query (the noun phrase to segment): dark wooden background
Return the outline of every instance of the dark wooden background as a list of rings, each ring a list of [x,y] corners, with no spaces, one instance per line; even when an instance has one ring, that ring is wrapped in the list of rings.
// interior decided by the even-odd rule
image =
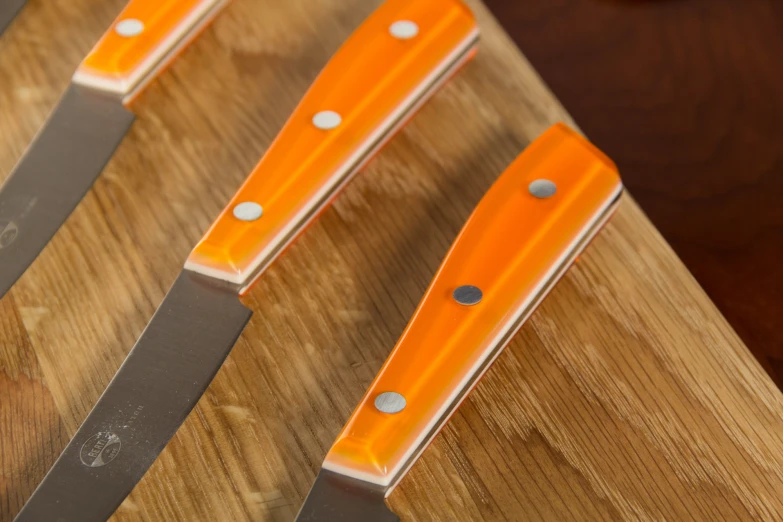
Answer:
[[[783,219],[783,0],[484,0],[587,135],[615,159],[632,194],[776,382],[783,385]]]

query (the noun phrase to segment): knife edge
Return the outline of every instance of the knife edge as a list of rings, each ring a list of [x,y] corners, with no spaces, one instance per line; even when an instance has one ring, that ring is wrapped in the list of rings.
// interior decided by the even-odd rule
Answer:
[[[0,36],[7,29],[25,5],[27,0],[3,0],[6,5],[0,6]]]
[[[177,278],[145,329],[102,395],[38,487],[14,520],[18,522],[38,522],[45,520],[76,522],[105,520],[112,514],[149,468],[186,418],[218,371],[252,314],[240,301],[234,288],[184,270]]]
[[[95,95],[88,89],[71,85],[64,94],[45,125],[38,133],[12,172],[0,187],[0,229],[6,231],[12,228],[14,233],[0,238],[0,298],[6,293],[28,268],[83,198],[115,151],[135,119],[135,115],[109,97]]]

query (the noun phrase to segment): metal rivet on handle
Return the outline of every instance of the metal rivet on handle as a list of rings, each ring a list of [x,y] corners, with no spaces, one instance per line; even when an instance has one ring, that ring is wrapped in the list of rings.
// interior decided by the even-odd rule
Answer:
[[[262,216],[263,212],[262,206],[254,202],[244,202],[236,205],[233,210],[233,215],[238,219],[245,221],[252,221],[256,220]]]
[[[453,297],[457,303],[467,306],[477,305],[483,298],[483,293],[480,288],[470,285],[463,285],[454,290]]]
[[[342,117],[337,112],[331,111],[323,111],[316,114],[313,118],[313,123],[318,129],[325,130],[330,130],[339,126],[342,122]]]
[[[125,19],[118,22],[115,27],[115,31],[121,36],[126,37],[132,37],[136,36],[140,34],[144,31],[144,23],[137,19],[128,18],[130,19]]]
[[[419,34],[419,27],[415,22],[404,20],[393,23],[389,29],[391,35],[397,39],[406,40],[413,38]]]
[[[530,194],[539,199],[545,199],[551,197],[556,193],[557,189],[556,185],[552,181],[544,179],[539,179],[532,182],[528,187]]]
[[[396,392],[384,392],[377,396],[374,403],[376,408],[383,413],[392,414],[398,413],[406,407],[406,399],[400,394]]]

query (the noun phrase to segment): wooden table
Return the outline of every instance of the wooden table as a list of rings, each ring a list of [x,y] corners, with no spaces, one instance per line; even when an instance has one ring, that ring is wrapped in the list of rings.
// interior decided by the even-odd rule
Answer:
[[[389,500],[404,520],[783,520],[783,403],[782,396],[629,196],[614,219],[538,310]],[[398,337],[448,247],[475,203],[505,166],[552,122],[570,119],[480,2],[471,0],[484,34],[480,56],[431,102],[261,280],[244,302],[257,312],[226,363],[190,417],[113,519],[119,521],[292,520],[331,442]],[[38,260],[0,304],[0,519],[9,520],[27,499],[96,400],[146,324],[193,245],[261,155],[322,65],[379,0],[237,0],[137,103],[138,120],[97,184]],[[80,59],[119,10],[123,0],[33,1],[0,41],[0,173],[7,174],[51,109]]]

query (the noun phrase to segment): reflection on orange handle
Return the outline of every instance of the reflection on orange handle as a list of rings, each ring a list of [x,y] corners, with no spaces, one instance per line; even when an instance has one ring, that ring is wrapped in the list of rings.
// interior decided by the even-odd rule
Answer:
[[[534,142],[507,170],[483,198],[451,248],[404,333],[326,457],[323,468],[386,487],[388,494],[455,410],[525,320],[610,215],[623,188],[613,163],[583,138],[560,123]],[[478,304],[459,304],[473,302],[456,290],[469,284],[482,292]],[[553,181],[557,192],[546,198],[547,184],[535,180]],[[468,297],[480,296],[475,290]],[[385,399],[392,403],[376,402]]]
[[[357,29],[322,71],[273,144],[188,259],[185,268],[240,285],[245,292],[255,278],[331,200],[360,168],[452,73],[471,56],[479,34],[473,16],[460,0],[388,0]]]
[[[131,0],[119,16],[78,68],[73,79],[74,83],[106,91],[122,98],[127,105],[143,88],[150,81],[175,58],[178,53],[199,33],[226,4],[229,0]]]

